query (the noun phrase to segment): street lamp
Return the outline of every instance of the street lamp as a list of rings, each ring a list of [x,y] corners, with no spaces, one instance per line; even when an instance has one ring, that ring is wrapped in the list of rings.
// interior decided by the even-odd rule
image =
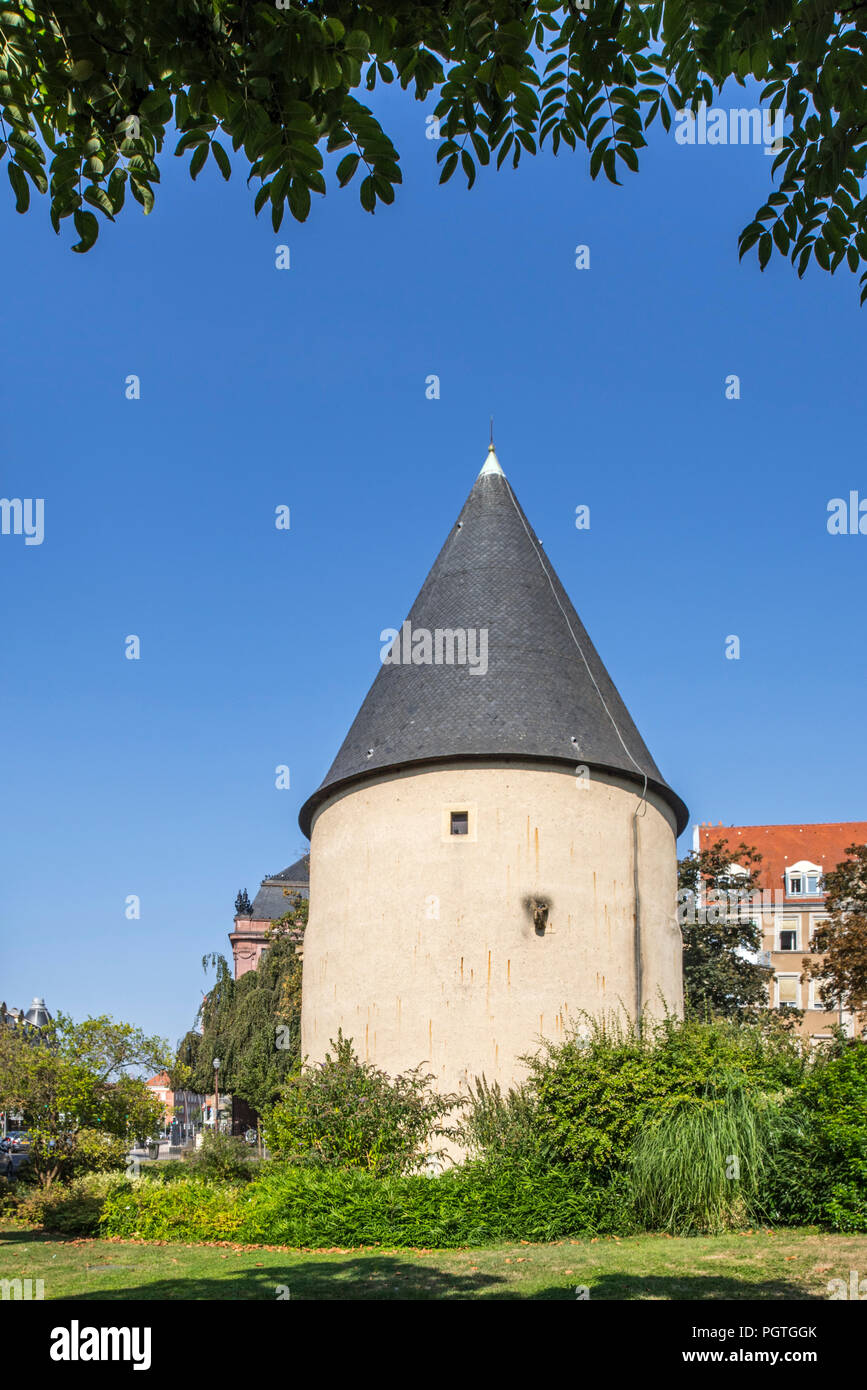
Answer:
[[[214,1072],[215,1090],[214,1123],[214,1133],[217,1134],[218,1130],[219,1104],[219,1090],[218,1079],[219,1075],[220,1059],[215,1057],[213,1061]]]

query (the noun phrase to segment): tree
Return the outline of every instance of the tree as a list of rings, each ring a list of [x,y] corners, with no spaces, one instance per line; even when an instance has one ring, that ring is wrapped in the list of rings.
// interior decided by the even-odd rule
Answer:
[[[816,927],[810,943],[811,955],[821,955],[821,960],[803,958],[804,975],[816,981],[822,1005],[829,1010],[844,1008],[856,1015],[867,1012],[867,844],[853,844],[845,850],[848,857],[825,876],[825,905],[827,918]]]
[[[772,971],[751,959],[762,946],[762,930],[750,911],[750,895],[760,891],[757,866],[761,860],[760,853],[742,843],[735,851],[722,839],[703,850],[689,854],[677,864],[681,926],[684,944],[683,965],[686,1008],[693,1017],[707,1017],[715,1015],[736,1019],[745,1008],[754,1011],[767,1007],[767,983]],[[735,872],[733,863],[740,865],[745,872]],[[797,1012],[787,1009],[787,1018]]]
[[[587,148],[591,179],[634,171],[655,118],[670,131],[673,114],[710,103],[728,80],[762,82],[761,101],[783,109],[790,125],[771,168],[776,188],[740,237],[741,256],[754,247],[762,270],[775,252],[789,257],[801,276],[811,260],[832,273],[844,262],[854,272],[867,258],[867,229],[860,187],[867,159],[867,13],[862,5],[839,7],[801,0],[756,6],[746,0],[654,0],[452,0],[276,0],[275,4],[235,0],[55,0],[51,9],[8,0],[0,16],[0,139],[19,213],[28,211],[32,188],[47,195],[54,230],[71,215],[79,239],[72,249],[84,253],[98,238],[98,215],[115,220],[128,192],[150,213],[168,129],[173,124],[194,180],[210,155],[225,179],[231,175],[230,144],[256,188],[255,213],[268,206],[276,232],[286,209],[300,222],[309,214],[312,194],[326,193],[325,155],[342,155],[329,170],[342,188],[360,172],[359,199],[367,212],[393,201],[401,176],[398,152],[372,111],[354,94],[396,81],[419,101],[436,100],[427,120],[445,183],[459,168],[471,188],[479,165],[517,163],[542,148]]]
[[[220,1058],[220,1090],[238,1095],[260,1114],[273,1102],[300,1055],[301,961],[296,949],[307,920],[307,901],[299,894],[291,895],[284,889],[290,906],[282,917],[274,920],[256,969],[235,980],[223,955],[205,956],[202,966],[216,969],[215,983],[201,1006],[202,1034],[188,1034],[181,1046],[171,1075],[185,1077],[194,1088],[205,1093],[213,1089],[213,1059]]]
[[[28,1174],[43,1186],[78,1173],[123,1168],[130,1139],[154,1129],[161,1107],[142,1079],[129,1074],[133,1068],[163,1069],[169,1051],[163,1039],[147,1037],[142,1031],[104,1016],[76,1024],[67,1015],[60,1014],[39,1031],[7,1026],[0,1029],[0,1095],[5,1106],[22,1112],[30,1139]]]

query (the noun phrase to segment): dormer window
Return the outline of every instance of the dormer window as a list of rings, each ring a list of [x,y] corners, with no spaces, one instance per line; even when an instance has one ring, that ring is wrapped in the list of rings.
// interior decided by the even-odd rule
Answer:
[[[786,895],[790,897],[821,896],[822,892],[822,870],[820,866],[807,861],[801,861],[793,865],[788,866],[785,871]]]

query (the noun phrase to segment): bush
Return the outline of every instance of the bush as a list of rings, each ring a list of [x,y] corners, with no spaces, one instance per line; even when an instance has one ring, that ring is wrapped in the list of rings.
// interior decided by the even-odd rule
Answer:
[[[548,1170],[530,1165],[476,1163],[454,1169],[440,1177],[417,1175],[378,1178],[364,1170],[272,1164],[256,1182],[241,1188],[187,1181],[162,1185],[134,1182],[110,1194],[104,1208],[102,1228],[108,1235],[183,1240],[225,1240],[310,1247],[377,1245],[451,1248],[507,1240],[545,1241],[581,1234],[628,1233],[633,1227],[626,1190],[600,1189],[561,1170]]]
[[[445,1248],[483,1245],[506,1240],[548,1241],[579,1234],[626,1233],[633,1227],[625,1193],[596,1188],[571,1174],[530,1164],[469,1163],[437,1177],[415,1175],[378,1178],[359,1170],[302,1169],[291,1166],[272,1172],[253,1190],[243,1227],[245,1239],[316,1247],[374,1245]]]
[[[461,1139],[471,1154],[491,1160],[516,1161],[534,1160],[540,1157],[540,1143],[537,1099],[528,1085],[511,1088],[504,1096],[498,1083],[489,1084],[482,1076],[470,1088],[468,1108],[461,1125]]]
[[[780,1128],[769,1169],[768,1199],[775,1217],[791,1224],[814,1223],[849,1232],[867,1232],[867,1043],[857,1042],[842,1046],[835,1055],[816,1057],[803,1081],[782,1104]]]
[[[239,1137],[210,1131],[204,1133],[201,1146],[192,1152],[181,1165],[184,1175],[219,1181],[247,1181],[253,1176],[256,1166],[256,1161],[245,1141]]]
[[[126,1179],[113,1173],[83,1175],[67,1183],[54,1183],[47,1187],[34,1187],[19,1189],[14,1214],[18,1219],[52,1232],[78,1237],[97,1235],[103,1206],[110,1193],[126,1189]]]
[[[105,1130],[85,1127],[66,1132],[59,1132],[34,1125],[30,1129],[30,1141],[27,1162],[21,1165],[16,1176],[21,1182],[49,1187],[55,1182],[67,1183],[76,1178],[99,1173],[120,1173],[126,1168],[129,1140]]]
[[[649,1126],[666,1124],[687,1105],[708,1106],[736,1090],[752,1095],[775,1094],[803,1079],[806,1063],[797,1039],[773,1029],[747,1023],[682,1021],[669,1017],[658,1024],[647,1023],[641,1036],[631,1027],[591,1022],[586,1038],[575,1034],[560,1044],[547,1044],[535,1058],[527,1058],[531,1068],[529,1085],[537,1103],[536,1115],[541,1146],[550,1161],[575,1164],[599,1181],[629,1166],[633,1143]]]
[[[420,1067],[393,1077],[358,1059],[351,1041],[340,1034],[322,1063],[302,1067],[284,1086],[280,1098],[264,1122],[265,1143],[275,1159],[312,1159],[331,1166],[362,1168],[381,1176],[404,1174],[418,1169],[427,1160],[440,1157],[445,1150],[430,1147],[433,1141],[458,1136],[458,1128],[448,1126],[444,1121],[463,1101],[456,1095],[441,1095],[432,1090],[433,1076],[422,1073]]]
[[[238,1239],[244,1212],[242,1197],[246,1188],[224,1183],[215,1183],[197,1179],[182,1179],[163,1184],[133,1179],[118,1185],[107,1193],[102,1210],[99,1230],[105,1235],[161,1240],[205,1241]]]

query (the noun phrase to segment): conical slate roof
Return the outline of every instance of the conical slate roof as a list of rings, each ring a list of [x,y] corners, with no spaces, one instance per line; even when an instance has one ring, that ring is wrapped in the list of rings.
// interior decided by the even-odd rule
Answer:
[[[618,773],[657,791],[674,809],[679,834],[688,822],[687,808],[662,777],[499,466],[492,446],[465,504],[412,607],[407,622],[412,630],[487,629],[487,671],[473,670],[472,664],[414,664],[406,660],[408,642],[400,648],[400,664],[383,664],[324,781],[301,809],[298,823],[309,836],[313,813],[329,796],[371,773],[457,758],[510,757],[550,760]],[[479,636],[470,639],[470,655],[479,658]]]

